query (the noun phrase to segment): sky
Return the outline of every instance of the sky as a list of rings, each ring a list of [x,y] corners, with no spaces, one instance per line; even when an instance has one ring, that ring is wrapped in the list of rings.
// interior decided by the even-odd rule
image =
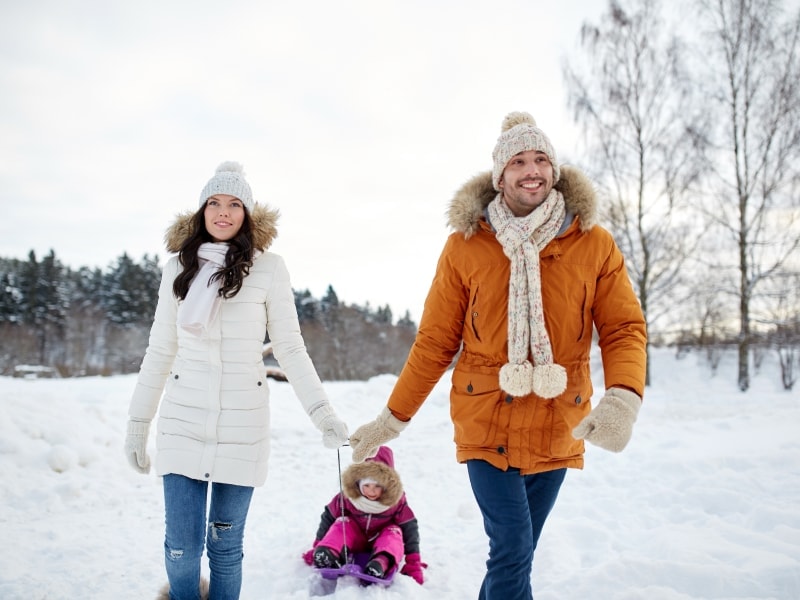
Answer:
[[[737,390],[735,353],[725,355],[713,377],[702,355],[690,354],[678,360],[672,349],[653,350],[653,378],[628,447],[618,455],[587,445],[585,470],[569,470],[537,549],[532,580],[536,600],[790,600],[800,598],[800,457],[798,392],[783,392],[773,354],[767,355],[747,394]],[[128,405],[136,375],[49,380],[0,378],[3,417],[0,421],[0,525],[8,538],[0,547],[0,597],[6,600],[81,598],[87,600],[153,598],[166,579],[163,563],[163,492],[156,474],[140,475],[127,464],[123,450]],[[422,560],[428,564],[424,586],[398,574],[389,588],[359,587],[349,579],[341,580],[330,600],[463,600],[477,597],[489,547],[464,465],[456,463],[448,401],[450,377],[447,373],[400,437],[390,443],[409,503],[419,521]],[[255,490],[245,534],[242,600],[305,600],[314,584],[314,572],[300,558],[313,542],[322,509],[338,490],[338,470],[351,464],[350,449],[328,450],[304,413],[289,384],[271,381],[272,450],[267,484]],[[351,430],[379,413],[397,377],[384,374],[364,382],[325,382],[331,402]],[[603,389],[598,354],[592,358],[594,388]],[[148,446],[154,458],[153,435]]]
[[[146,254],[166,260],[162,234],[177,213],[198,208],[198,194],[219,163],[232,159],[243,163],[256,200],[281,210],[277,240],[272,249],[286,259],[294,287],[321,298],[330,284],[346,303],[391,307],[396,318],[408,310],[417,321],[447,233],[445,210],[455,191],[474,174],[491,168],[491,154],[506,113],[519,110],[529,111],[553,141],[562,163],[576,152],[577,136],[562,89],[561,60],[579,47],[579,29],[585,20],[596,21],[608,3],[592,0],[557,2],[462,0],[361,0],[285,2],[255,0],[87,1],[38,0],[34,2],[3,2],[0,10],[0,192],[7,217],[0,222],[0,257],[26,259],[31,249],[40,258],[52,249],[65,266],[106,268],[124,252],[138,261]]]

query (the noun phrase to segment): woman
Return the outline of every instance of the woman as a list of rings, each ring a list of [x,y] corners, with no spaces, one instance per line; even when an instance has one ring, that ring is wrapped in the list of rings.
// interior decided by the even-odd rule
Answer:
[[[265,484],[269,451],[269,394],[261,348],[268,332],[274,353],[311,421],[322,433],[324,446],[333,449],[346,443],[349,431],[333,410],[302,340],[289,275],[281,257],[267,251],[276,234],[277,212],[254,203],[251,190],[238,163],[222,163],[201,192],[198,211],[180,215],[165,236],[168,250],[177,253],[164,267],[157,306],[147,348],[130,405],[125,451],[131,465],[141,473],[149,473],[150,461],[146,448],[150,424],[158,409],[156,471],[163,479],[166,520],[165,561],[169,583],[161,597],[174,600],[195,599],[203,597],[219,600],[238,599],[241,587],[244,527],[254,487]],[[210,583],[200,582],[201,561],[204,545],[209,555]],[[210,504],[205,514],[209,482],[211,486]]]

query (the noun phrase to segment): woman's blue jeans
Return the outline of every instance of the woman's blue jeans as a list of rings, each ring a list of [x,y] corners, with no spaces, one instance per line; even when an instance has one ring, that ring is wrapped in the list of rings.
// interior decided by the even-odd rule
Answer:
[[[532,600],[531,575],[533,555],[546,519],[553,507],[566,473],[566,468],[529,475],[520,475],[519,469],[511,468],[504,472],[483,460],[469,460],[467,466],[473,492],[482,514],[486,533],[489,538],[489,555],[486,572],[479,595],[479,600]]]
[[[165,536],[165,564],[170,587],[170,600],[200,600],[199,587],[201,568],[201,560],[205,544],[207,550],[210,572],[209,600],[235,600],[239,598],[242,579],[243,537],[246,519],[253,491],[252,487],[218,483],[212,483],[209,511],[206,520],[206,509],[209,483],[174,474],[168,474],[163,477],[166,531]]]

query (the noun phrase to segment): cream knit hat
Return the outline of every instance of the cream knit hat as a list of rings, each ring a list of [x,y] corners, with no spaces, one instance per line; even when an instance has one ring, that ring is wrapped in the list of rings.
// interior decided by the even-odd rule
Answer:
[[[201,192],[198,206],[203,207],[208,198],[216,194],[225,194],[233,196],[241,200],[249,212],[253,211],[254,205],[251,189],[245,178],[242,165],[238,162],[229,161],[221,163],[217,168],[215,175],[210,179]]]
[[[549,139],[543,131],[537,127],[535,119],[528,112],[512,112],[507,115],[503,121],[500,134],[493,152],[493,159],[494,163],[492,177],[494,189],[499,192],[499,181],[506,166],[513,156],[521,152],[533,150],[540,151],[546,154],[551,162],[554,174],[554,184],[560,179],[560,172],[555,151]]]

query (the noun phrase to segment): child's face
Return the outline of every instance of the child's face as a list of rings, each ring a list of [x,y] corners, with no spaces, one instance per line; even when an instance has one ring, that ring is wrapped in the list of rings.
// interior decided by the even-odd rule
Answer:
[[[365,483],[361,485],[361,492],[363,496],[370,500],[377,500],[381,497],[383,492],[383,488],[379,485],[375,483]]]

